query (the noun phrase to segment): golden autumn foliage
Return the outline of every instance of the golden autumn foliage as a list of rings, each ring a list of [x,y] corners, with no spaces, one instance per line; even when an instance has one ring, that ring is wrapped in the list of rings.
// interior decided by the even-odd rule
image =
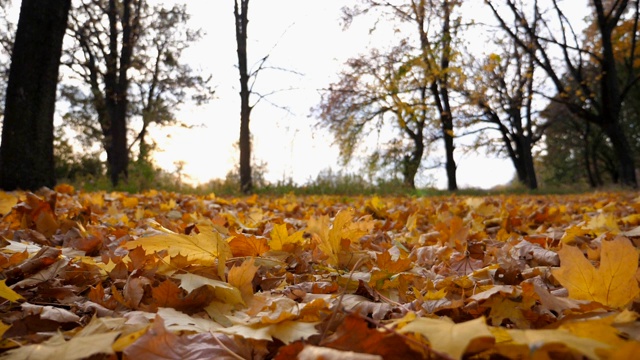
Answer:
[[[53,191],[0,193],[0,336],[0,359],[268,359],[434,359],[559,358],[626,359],[640,351],[640,272],[638,267],[640,236],[640,194],[629,192],[557,196],[411,197],[255,196],[243,198],[223,198],[152,191],[143,194],[87,193],[65,185]]]

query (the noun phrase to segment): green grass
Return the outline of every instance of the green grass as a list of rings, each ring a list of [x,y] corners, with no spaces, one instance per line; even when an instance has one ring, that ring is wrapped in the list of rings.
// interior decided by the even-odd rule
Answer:
[[[379,180],[374,184],[366,180],[362,176],[337,172],[326,171],[321,173],[314,179],[309,179],[306,183],[301,185],[294,183],[291,179],[272,183],[264,181],[262,176],[257,176],[254,192],[260,195],[269,195],[280,196],[288,194],[301,195],[334,195],[345,196],[368,195],[391,196],[413,196],[428,197],[453,195],[450,191],[430,188],[411,189],[405,186],[400,179],[384,180]],[[154,167],[147,163],[133,163],[130,168],[128,181],[120,183],[117,187],[113,187],[106,175],[98,176],[89,175],[78,177],[72,181],[60,180],[59,183],[68,183],[79,189],[87,191],[121,191],[131,193],[139,193],[151,189],[162,190],[170,192],[205,195],[213,193],[219,196],[242,196],[239,187],[239,177],[230,171],[225,179],[216,179],[204,184],[193,186],[181,183],[175,175]],[[483,196],[507,194],[514,195],[525,195],[544,194],[549,195],[576,194],[597,191],[607,191],[612,192],[629,190],[619,186],[611,185],[603,188],[593,189],[583,184],[559,185],[542,185],[538,190],[531,190],[515,182],[491,189],[467,188],[460,189],[454,193],[460,196]]]

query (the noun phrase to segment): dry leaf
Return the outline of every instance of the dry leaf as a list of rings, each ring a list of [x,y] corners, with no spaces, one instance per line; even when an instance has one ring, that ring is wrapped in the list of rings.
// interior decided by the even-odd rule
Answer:
[[[93,355],[102,354],[113,354],[112,345],[120,332],[110,332],[106,333],[83,336],[76,336],[67,341],[61,333],[55,335],[41,344],[27,345],[7,351],[0,358],[5,359],[18,359],[41,360],[59,359],[72,360],[77,360],[84,359]]]
[[[585,257],[582,251],[575,247],[565,246],[558,252],[561,260],[561,267],[552,271],[554,276],[569,292],[569,296],[574,299],[595,301],[608,306],[619,308],[624,307],[636,298],[640,290],[635,276],[638,269],[638,254],[636,249],[627,238],[619,237],[612,241],[606,241],[602,243],[600,268],[596,269]]]
[[[6,285],[6,279],[2,279],[4,280],[0,280],[0,297],[10,301],[15,302],[21,299],[24,299],[21,295],[17,293]]]
[[[184,289],[188,292],[190,292],[202,286],[207,286],[211,288],[218,299],[223,302],[230,304],[236,304],[243,303],[242,295],[237,288],[227,283],[220,281],[193,274],[177,274],[172,277],[182,280],[181,281],[180,287]]]
[[[473,341],[479,339],[487,341],[487,346],[493,342],[493,336],[485,322],[485,317],[480,317],[463,323],[457,324],[445,319],[417,318],[398,330],[401,334],[412,333],[416,333],[425,336],[429,341],[431,347],[437,351],[448,355],[455,359],[461,359],[466,350],[467,346]]]
[[[143,248],[147,254],[167,250],[170,257],[174,257],[180,254],[187,257],[188,261],[192,262],[196,262],[202,265],[214,265],[217,258],[221,258],[225,260],[232,256],[230,246],[222,237],[218,232],[203,232],[192,236],[173,233],[169,233],[144,237],[137,240],[127,242],[122,245],[123,248],[132,250],[139,246]]]
[[[228,283],[238,289],[240,292],[245,304],[248,304],[253,297],[254,292],[253,287],[253,280],[257,271],[258,271],[259,267],[255,266],[255,258],[251,258],[242,262],[241,266],[234,266],[229,270],[228,279]]]

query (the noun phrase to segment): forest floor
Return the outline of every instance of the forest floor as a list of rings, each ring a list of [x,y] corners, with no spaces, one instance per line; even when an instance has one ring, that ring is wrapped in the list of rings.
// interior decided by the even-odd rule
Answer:
[[[638,259],[640,240],[640,192],[600,192],[577,195],[407,196],[279,196],[223,197],[180,194],[153,190],[138,194],[118,192],[84,192],[67,185],[37,192],[0,192],[0,359],[378,359],[545,359],[550,358],[629,359],[640,353],[640,300]]]

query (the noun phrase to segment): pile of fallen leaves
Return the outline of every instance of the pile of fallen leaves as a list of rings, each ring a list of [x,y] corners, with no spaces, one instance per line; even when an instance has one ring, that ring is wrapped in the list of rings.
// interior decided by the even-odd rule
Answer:
[[[363,359],[558,358],[629,359],[640,353],[638,244],[640,240],[640,198],[638,193],[600,193],[565,196],[518,196],[413,198],[409,197],[339,197],[305,196],[223,198],[152,191],[141,194],[81,192],[63,184],[54,191],[0,193],[0,358],[31,359]]]

